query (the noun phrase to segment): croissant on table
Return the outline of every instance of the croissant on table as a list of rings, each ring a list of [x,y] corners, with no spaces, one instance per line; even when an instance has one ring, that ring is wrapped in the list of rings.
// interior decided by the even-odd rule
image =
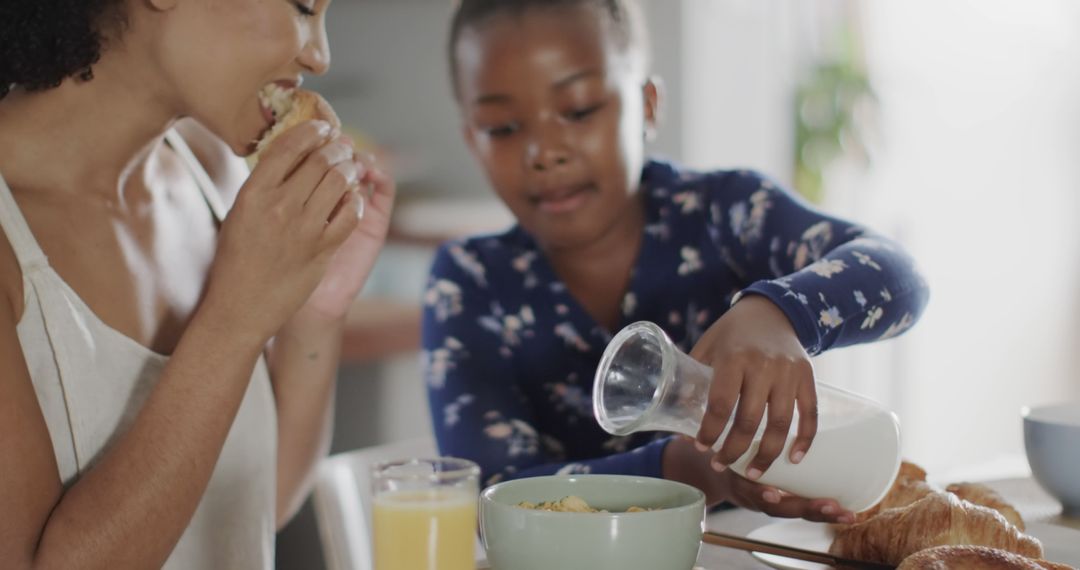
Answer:
[[[1022,531],[1026,530],[1025,524],[1019,513],[995,491],[986,485],[975,483],[956,483],[947,486],[946,491],[954,494],[961,499],[979,505],[991,508],[999,512],[1012,524]]]
[[[836,529],[836,536],[829,550],[830,554],[867,561],[897,565],[913,553],[939,545],[982,545],[1000,549],[1036,559],[1042,556],[1042,547],[1038,540],[1021,532],[995,510],[965,501],[950,493],[931,493],[907,506],[885,510],[866,521]]]
[[[983,546],[961,545],[944,545],[923,550],[909,556],[898,566],[897,570],[1073,570],[1071,566],[1049,562],[1044,560],[1027,558],[1004,550]]]
[[[912,504],[930,494],[943,492],[941,488],[923,480],[911,479],[898,477],[890,491],[880,502],[870,509],[856,514],[855,523],[864,522],[887,510],[906,506]]]
[[[927,472],[920,466],[914,463],[907,461],[902,461],[897,477],[897,479],[906,479],[911,480],[926,481],[927,477]]]

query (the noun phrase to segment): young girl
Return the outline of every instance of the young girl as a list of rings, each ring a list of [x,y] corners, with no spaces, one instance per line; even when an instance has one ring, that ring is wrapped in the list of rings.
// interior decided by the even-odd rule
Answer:
[[[508,478],[557,473],[621,473],[664,477],[694,484],[705,491],[711,503],[727,500],[774,515],[843,522],[851,518],[832,500],[798,498],[752,482],[780,455],[796,408],[800,418],[789,460],[800,462],[816,431],[815,382],[809,356],[831,348],[892,337],[912,326],[927,300],[927,287],[899,246],[854,224],[822,214],[754,171],[693,173],[643,157],[643,142],[656,124],[659,90],[648,78],[645,41],[637,12],[627,0],[462,0],[453,20],[450,51],[454,88],[463,114],[465,138],[494,188],[520,222],[508,232],[446,244],[436,255],[427,294],[423,338],[431,409],[441,452],[478,461],[488,483]],[[590,397],[595,368],[613,332],[638,319],[656,322],[686,351],[715,370],[708,409],[696,442],[651,433],[616,439],[604,433],[593,419]],[[768,428],[744,480],[724,469],[747,450],[762,419]],[[735,428],[717,453],[708,452],[731,416]]]
[[[352,146],[324,121],[311,121],[291,129],[269,146],[251,175],[236,154],[249,154],[274,117],[258,93],[272,83],[290,90],[308,73],[323,74],[330,59],[323,24],[328,0],[125,1],[99,0],[59,3],[7,2],[0,25],[0,398],[0,568],[272,568],[275,534],[304,500],[313,466],[329,445],[330,409],[345,311],[365,280],[384,239],[394,186],[378,169],[355,160]],[[375,188],[362,220],[358,220],[361,184]],[[227,218],[223,204],[235,200]]]

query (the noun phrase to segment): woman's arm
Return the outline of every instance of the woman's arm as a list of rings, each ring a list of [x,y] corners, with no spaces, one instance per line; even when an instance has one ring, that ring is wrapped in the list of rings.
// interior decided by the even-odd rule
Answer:
[[[381,171],[371,156],[354,157],[364,202],[359,211],[356,204],[343,204],[341,208],[354,217],[362,210],[363,216],[350,234],[331,256],[323,278],[304,304],[277,333],[268,353],[278,415],[278,441],[277,521],[280,528],[300,507],[310,487],[316,464],[326,453],[331,441],[333,420],[332,410],[345,316],[371,271],[387,235],[395,194],[395,185],[392,179]],[[339,140],[352,147],[352,141],[342,136]]]
[[[329,324],[297,315],[279,332],[267,352],[277,412],[278,433],[276,521],[280,530],[300,508],[313,481],[314,467],[328,452],[332,439],[334,398],[344,322]]]
[[[310,315],[294,317],[282,328],[268,346],[266,353],[275,399],[277,426],[276,524],[280,530],[302,505],[312,481],[313,467],[327,453],[332,440],[333,420],[333,406],[343,321],[327,320]],[[216,186],[225,204],[231,206],[239,189],[250,173],[244,160],[234,155],[227,145],[200,124],[190,119],[183,119],[175,126]]]
[[[272,149],[265,165],[252,174],[223,229],[207,292],[151,394],[127,430],[65,490],[60,483],[48,431],[36,399],[16,331],[16,300],[8,293],[0,308],[0,367],[8,373],[0,375],[0,510],[0,568],[138,568],[162,566],[181,536],[202,497],[249,382],[254,364],[271,335],[310,295],[334,251],[356,227],[356,218],[335,216],[327,223],[330,207],[348,188],[325,177],[331,161],[311,158],[327,151],[329,130],[310,122]],[[7,292],[14,290],[20,274],[10,263],[2,269]],[[291,166],[301,164],[290,176]]]
[[[44,568],[110,568],[161,567],[188,524],[207,485],[246,388],[263,340],[239,335],[225,324],[197,314],[165,369],[159,383],[126,433],[66,491],[61,485],[50,437],[23,358],[10,303],[0,303],[0,365],[6,372],[0,375],[0,513],[0,567],[15,569]]]
[[[330,447],[333,429],[333,406],[345,312],[365,280],[384,239],[394,196],[393,184],[368,157],[356,158],[363,180],[374,191],[366,197],[365,215],[358,228],[334,256],[325,279],[303,308],[278,331],[266,352],[275,397],[278,431],[276,521],[280,529],[301,507],[313,481],[314,468]],[[176,127],[217,186],[226,205],[231,203],[248,174],[244,161],[234,155],[226,145],[202,126],[191,120],[179,121]],[[346,136],[338,141],[352,145]]]

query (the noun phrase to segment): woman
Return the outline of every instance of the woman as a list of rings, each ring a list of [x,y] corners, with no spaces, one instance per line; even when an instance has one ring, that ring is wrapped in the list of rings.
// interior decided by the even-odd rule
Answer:
[[[328,0],[98,0],[89,2],[7,3],[0,25],[0,251],[0,499],[0,568],[78,567],[263,568],[272,566],[274,532],[298,509],[315,463],[328,445],[335,371],[346,308],[361,287],[384,240],[394,185],[325,121],[307,121],[272,142],[250,175],[235,155],[247,155],[274,120],[258,93],[269,84],[294,89],[304,75],[325,73],[330,57],[323,24]],[[360,186],[373,190],[362,221]],[[221,195],[233,203],[226,219]]]

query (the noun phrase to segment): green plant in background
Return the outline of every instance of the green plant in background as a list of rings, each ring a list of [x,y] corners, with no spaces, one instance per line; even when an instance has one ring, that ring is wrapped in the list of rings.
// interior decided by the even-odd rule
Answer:
[[[877,101],[863,63],[862,48],[851,22],[847,21],[840,28],[838,36],[839,49],[832,55],[815,63],[795,93],[795,186],[810,201],[820,203],[824,197],[823,174],[826,167],[843,154],[852,153],[868,165],[869,157],[865,137],[866,110],[873,109]]]

